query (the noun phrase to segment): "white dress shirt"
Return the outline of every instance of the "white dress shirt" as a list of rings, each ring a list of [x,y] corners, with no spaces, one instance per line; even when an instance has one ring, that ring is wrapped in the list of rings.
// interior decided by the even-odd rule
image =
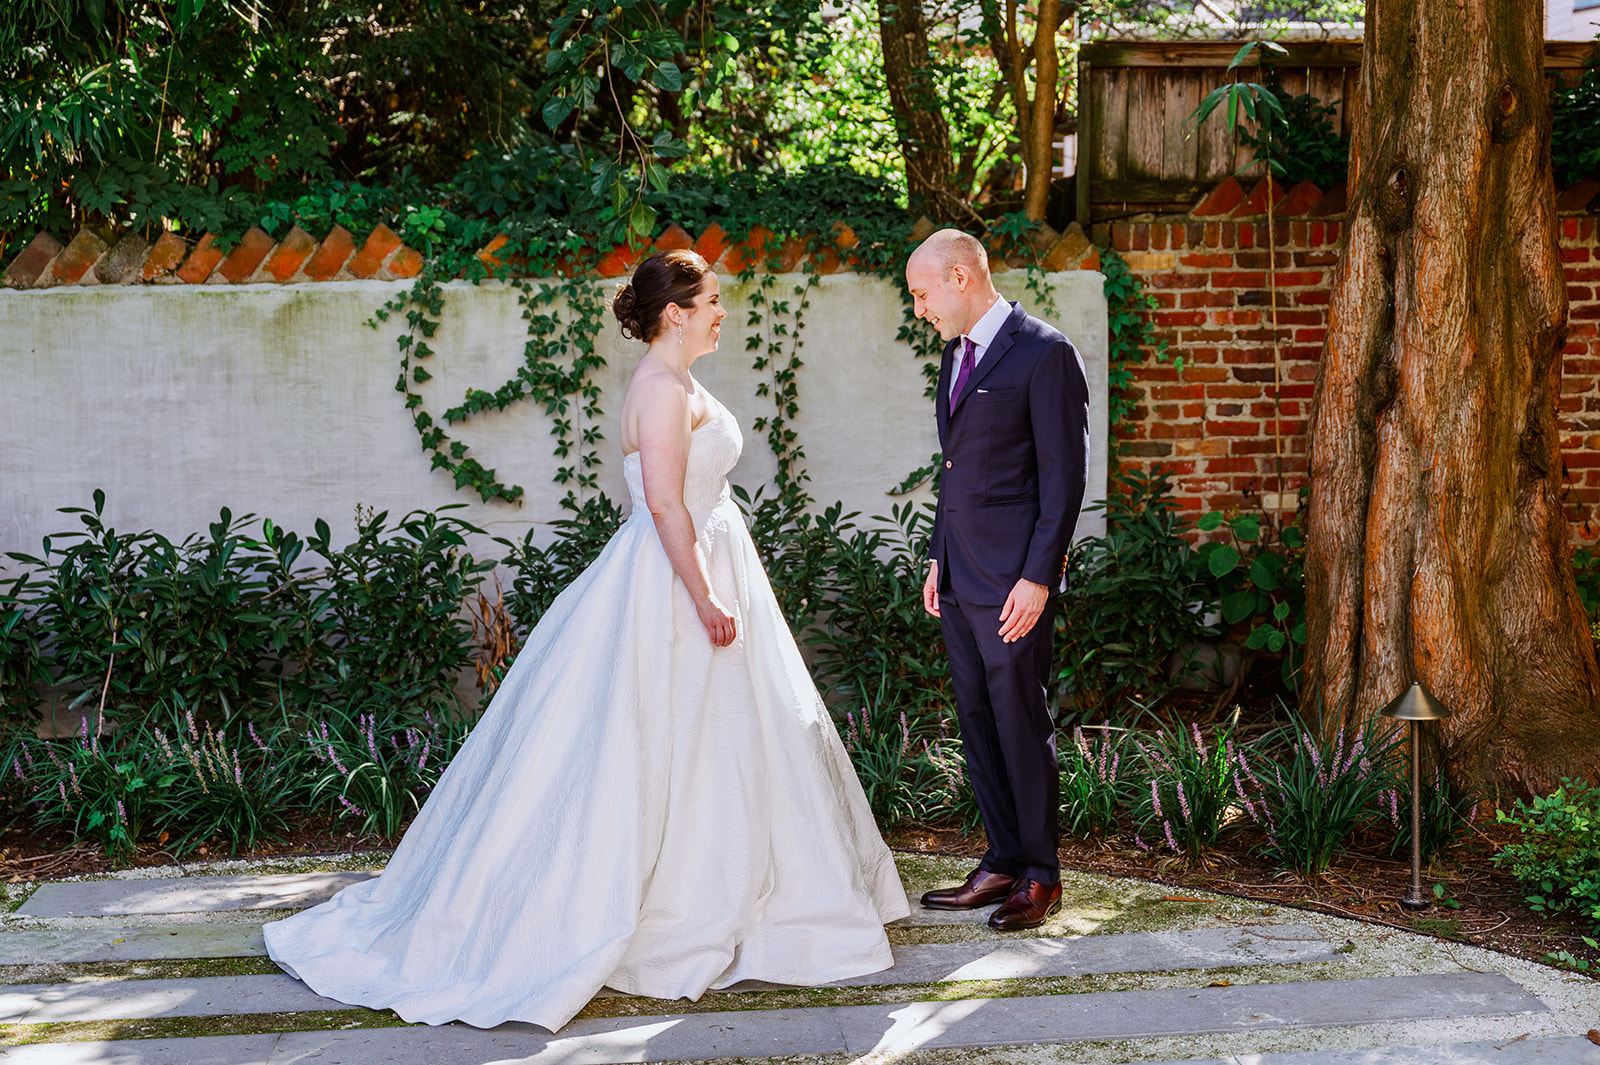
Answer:
[[[969,332],[962,336],[956,354],[955,370],[950,389],[950,399],[954,402],[955,384],[959,377],[959,368],[966,340],[970,339],[974,343],[973,374],[1012,310],[1010,303],[1001,295],[971,328]]]

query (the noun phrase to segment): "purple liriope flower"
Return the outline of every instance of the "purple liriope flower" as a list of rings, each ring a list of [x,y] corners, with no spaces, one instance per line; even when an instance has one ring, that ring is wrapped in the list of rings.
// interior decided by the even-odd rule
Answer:
[[[849,745],[852,749],[859,748],[860,744],[860,738],[853,711],[847,711],[846,715],[848,724],[847,737]]]
[[[1143,841],[1137,834],[1134,838],[1134,842],[1137,847],[1147,852],[1152,850],[1151,846]]]
[[[1151,785],[1151,792],[1154,811],[1157,817],[1164,817],[1159,796],[1159,789],[1157,781],[1152,778]]]
[[[247,722],[247,728],[250,736],[254,744],[263,752],[269,752],[269,748],[260,738],[254,728],[253,722]]]
[[[1358,778],[1363,781],[1370,775],[1371,767],[1370,759],[1364,757],[1360,760]]]
[[[44,748],[49,758],[58,770],[63,770],[67,767],[57,755],[53,745],[46,744]]]
[[[361,723],[368,749],[374,763],[381,763],[381,759],[378,753],[374,732],[375,728],[375,715],[361,715]]]
[[[69,765],[69,776],[73,793],[81,799],[82,795],[79,779],[76,774],[75,766]]]
[[[186,719],[189,733],[192,739],[197,742],[199,741],[199,736],[195,720],[193,709],[186,710]]]
[[[1468,824],[1475,824],[1477,811],[1480,803],[1474,802],[1470,808],[1467,817]]]
[[[431,748],[431,736],[424,736],[422,750],[418,760],[418,773],[422,772],[425,767]]]
[[[1118,752],[1112,758],[1109,770],[1109,781],[1114,783],[1117,778],[1118,769],[1120,762],[1120,752]]]
[[[125,827],[128,821],[124,805],[122,800],[118,799],[116,805],[119,819]]]
[[[1177,795],[1182,813],[1185,821],[1192,825],[1193,819],[1181,780],[1177,780],[1176,785]]]
[[[899,714],[899,719],[902,731],[902,742],[900,755],[903,759],[907,754],[909,750],[911,741],[906,713],[903,709]]]
[[[1202,750],[1205,746],[1199,729],[1197,723],[1191,722],[1191,729],[1196,748],[1198,750]]]
[[[26,781],[26,776],[22,768],[20,759],[13,757],[13,768],[14,774],[19,781]]]
[[[233,765],[235,784],[241,788],[243,787],[242,772],[238,751],[236,749],[233,753]]]
[[[58,788],[63,806],[71,806],[67,796],[66,787],[64,782],[58,780]]]
[[[1165,820],[1162,822],[1166,840],[1171,850],[1177,853],[1181,851],[1175,840],[1170,823]]]
[[[1397,791],[1394,789],[1389,789],[1387,793],[1389,804],[1389,809],[1391,821],[1398,830],[1401,826],[1401,824],[1398,813],[1398,802]]]
[[[339,800],[346,810],[359,817],[365,818],[367,815],[365,811],[342,795],[338,796]]]
[[[158,743],[162,750],[164,755],[168,761],[175,760],[175,755],[169,741],[166,737],[163,729],[158,729],[156,735]]]
[[[331,742],[326,748],[329,761],[347,778],[350,776],[350,772],[339,759]]]

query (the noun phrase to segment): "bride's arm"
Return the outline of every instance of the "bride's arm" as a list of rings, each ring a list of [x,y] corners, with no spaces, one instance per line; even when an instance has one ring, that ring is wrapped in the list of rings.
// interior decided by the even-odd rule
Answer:
[[[701,621],[715,646],[731,645],[736,635],[735,619],[714,596],[683,493],[692,429],[688,394],[677,381],[665,376],[635,382],[634,388],[640,389],[636,423],[645,498],[662,544],[672,566],[690,594]]]

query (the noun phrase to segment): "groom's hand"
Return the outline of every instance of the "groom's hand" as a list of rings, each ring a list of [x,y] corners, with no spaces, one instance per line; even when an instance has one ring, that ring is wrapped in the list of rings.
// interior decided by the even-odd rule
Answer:
[[[1040,616],[1048,600],[1049,591],[1045,586],[1020,578],[1009,595],[1000,615],[1001,626],[999,634],[1004,642],[1009,643],[1020,639],[1030,631]]]
[[[939,617],[940,613],[938,587],[938,574],[937,561],[930,561],[928,574],[923,587],[923,602],[925,610],[932,616]]]

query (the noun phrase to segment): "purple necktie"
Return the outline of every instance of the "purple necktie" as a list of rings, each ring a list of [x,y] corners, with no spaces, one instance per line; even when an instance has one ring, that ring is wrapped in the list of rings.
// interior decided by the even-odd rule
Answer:
[[[963,392],[975,363],[975,342],[969,337],[964,340],[964,351],[951,399],[951,410],[956,406]]]

